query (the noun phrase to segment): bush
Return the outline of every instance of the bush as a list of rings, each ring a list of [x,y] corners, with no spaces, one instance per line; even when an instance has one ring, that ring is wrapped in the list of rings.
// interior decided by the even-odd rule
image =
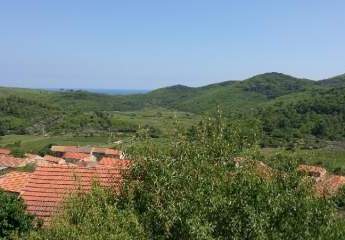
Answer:
[[[18,236],[21,236],[34,228],[34,218],[32,215],[25,213],[25,207],[22,201],[18,199],[16,195],[9,194],[4,192],[0,190],[0,238],[5,239],[14,234],[18,234]]]
[[[79,240],[87,239],[91,240],[124,239],[147,239],[143,229],[134,211],[131,208],[123,209],[118,208],[116,202],[116,197],[113,192],[95,185],[89,194],[84,194],[72,195],[68,200],[63,211],[54,219],[48,228],[40,230],[39,232],[32,232],[28,238],[33,240],[48,239],[60,240],[70,239]]]
[[[250,127],[239,122],[225,122],[221,117],[205,119],[191,131],[179,130],[169,147],[162,148],[143,138],[140,146],[134,146],[126,151],[132,158],[136,160],[119,196],[97,189],[88,194],[77,197],[68,204],[63,213],[50,228],[37,234],[35,239],[218,239],[344,239],[344,222],[336,216],[334,204],[327,199],[315,197],[308,182],[302,179],[296,170],[297,160],[280,155],[269,161],[272,168],[256,162],[258,135],[255,124]],[[244,159],[242,166],[236,167],[233,159],[240,156]]]
[[[12,147],[11,154],[12,155],[15,157],[22,158],[25,156],[25,151],[19,147],[14,147],[13,149]]]
[[[51,151],[51,147],[54,145],[57,145],[53,143],[52,144],[48,144],[43,147],[38,151],[38,155],[42,156],[42,157],[46,155],[53,155],[55,154]]]
[[[336,195],[332,197],[332,200],[335,204],[337,208],[344,210],[345,208],[345,187],[341,187],[343,188],[340,188]]]

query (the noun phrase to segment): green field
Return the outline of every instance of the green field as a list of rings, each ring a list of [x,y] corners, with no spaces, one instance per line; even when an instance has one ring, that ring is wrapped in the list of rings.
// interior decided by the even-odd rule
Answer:
[[[200,116],[195,114],[177,111],[170,110],[163,108],[147,108],[140,111],[114,112],[112,112],[112,120],[116,126],[120,121],[124,124],[129,124],[141,128],[147,126],[151,126],[160,130],[164,136],[169,136],[173,133],[176,126],[181,125],[185,127],[191,126],[202,119]]]
[[[173,135],[178,126],[188,127],[194,124],[201,119],[199,116],[194,114],[168,110],[163,108],[157,108],[153,109],[145,109],[140,111],[122,112],[110,112],[113,125],[128,127],[139,130],[149,128],[153,128],[157,135],[155,141],[162,142],[167,138]],[[108,131],[94,136],[87,136],[82,132],[69,135],[53,136],[31,135],[7,135],[0,137],[0,146],[5,147],[5,146],[19,142],[22,149],[26,152],[36,152],[48,144],[67,145],[78,145],[83,146],[87,145],[104,146],[116,146],[117,141],[125,142],[132,141],[137,132],[123,132],[115,130]]]
[[[277,153],[282,152],[289,154],[296,157],[300,159],[307,164],[320,165],[324,167],[330,171],[334,171],[338,173],[345,174],[345,148],[332,148],[326,147],[326,148],[306,150],[307,149],[300,149],[293,151],[289,151],[277,148],[266,148],[262,149],[262,153],[266,156],[272,156]]]
[[[58,136],[46,137],[42,136],[26,135],[7,135],[0,138],[0,146],[4,147],[9,144],[13,144],[19,141],[21,142],[21,148],[26,152],[35,152],[41,149],[45,146],[49,144],[66,145],[78,145],[82,146],[87,145],[108,146],[112,144],[110,144],[107,137],[78,137]]]

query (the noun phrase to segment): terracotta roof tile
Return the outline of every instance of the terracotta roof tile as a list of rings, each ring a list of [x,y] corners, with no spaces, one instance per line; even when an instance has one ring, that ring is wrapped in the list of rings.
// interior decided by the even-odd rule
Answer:
[[[28,159],[32,159],[34,161],[38,160],[42,160],[44,158],[40,156],[39,155],[27,153],[26,155],[25,153],[25,157]]]
[[[51,149],[52,151],[57,152],[65,152],[82,153],[90,153],[91,151],[91,147],[86,147],[70,146],[52,146]]]
[[[101,147],[91,147],[85,146],[87,147],[69,146],[53,146],[52,145],[51,150],[55,152],[74,153],[98,153],[108,155],[119,156],[121,155],[121,151],[109,148]]]
[[[30,162],[30,160],[29,159],[19,158],[14,157],[9,155],[0,154],[0,166],[5,167],[13,167],[11,168],[25,166],[26,164]]]
[[[11,150],[4,148],[0,148],[0,154],[6,154],[7,155],[11,153]]]
[[[121,155],[121,151],[114,149],[108,148],[96,147],[91,150],[96,153],[101,153],[106,155],[119,156]]]
[[[86,167],[81,167],[62,165],[48,165],[46,166],[39,166],[29,178],[28,183],[22,191],[21,196],[24,200],[30,213],[34,214],[47,222],[50,218],[58,209],[58,208],[68,194],[79,191],[84,192],[90,190],[94,181],[98,181],[101,186],[113,187],[118,190],[122,182],[122,168],[116,167],[110,167],[100,166],[88,168]]]
[[[16,172],[14,171],[1,176],[0,177],[0,188],[6,191],[20,193],[27,183],[31,173],[25,172]]]
[[[84,153],[71,152],[67,152],[63,154],[63,158],[68,159],[84,160],[89,160],[90,158],[90,154]]]
[[[301,164],[303,165],[299,165],[297,169],[298,171],[303,173],[309,176],[314,178],[316,181],[320,181],[326,176],[327,172],[327,171],[325,168],[317,166],[309,165],[305,165]]]
[[[43,160],[47,161],[49,163],[60,164],[64,164],[66,163],[64,159],[62,158],[57,157],[49,155],[45,155],[43,158]]]
[[[318,182],[315,187],[318,194],[323,196],[327,196],[335,194],[341,187],[345,185],[345,178],[344,176],[334,175],[329,175],[323,180]]]
[[[99,162],[100,165],[108,166],[112,166],[117,167],[122,169],[126,169],[130,167],[131,161],[129,160],[118,159],[118,158],[103,157]]]

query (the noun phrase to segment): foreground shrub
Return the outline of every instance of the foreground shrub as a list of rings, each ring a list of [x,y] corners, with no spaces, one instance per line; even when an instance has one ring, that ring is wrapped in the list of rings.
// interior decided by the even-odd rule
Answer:
[[[255,159],[258,153],[256,148],[257,136],[255,127],[242,129],[240,123],[227,124],[218,119],[208,119],[195,128],[192,133],[183,134],[173,142],[170,150],[162,151],[153,145],[149,145],[139,150],[136,165],[133,170],[132,178],[128,183],[122,197],[123,206],[131,205],[138,213],[139,218],[149,235],[149,239],[338,239],[344,237],[344,223],[336,217],[334,206],[328,200],[315,197],[308,182],[302,180],[296,170],[297,161],[286,156],[276,157],[270,161],[273,168],[263,165],[264,170],[258,166],[256,161],[249,161],[236,169],[233,159],[239,155],[244,159]]]
[[[12,194],[6,193],[0,190],[0,239],[8,239],[11,235],[16,234],[20,236],[34,228],[34,217],[30,215],[25,212],[25,206],[21,200],[17,196]]]
[[[63,211],[54,219],[52,221],[49,226],[38,232],[32,232],[28,239],[59,239],[63,240],[68,239],[78,239],[82,240],[87,239],[93,240],[112,239],[145,239],[144,231],[138,221],[137,217],[131,209],[119,209],[116,205],[116,197],[113,192],[103,189],[95,185],[90,193],[84,194],[73,195],[67,200]]]
[[[203,120],[197,127],[185,132],[181,130],[169,147],[162,148],[148,142],[128,150],[136,162],[124,185],[121,195],[117,196],[109,192],[96,188],[91,193],[73,198],[51,227],[33,235],[34,239],[218,239],[344,239],[344,221],[336,216],[334,204],[326,199],[315,197],[308,182],[302,180],[296,170],[296,161],[282,155],[268,161],[272,167],[258,163],[255,159],[257,155],[257,135],[255,125],[243,129],[241,123],[226,123],[220,118]],[[238,167],[234,163],[234,158],[240,156],[243,161]]]

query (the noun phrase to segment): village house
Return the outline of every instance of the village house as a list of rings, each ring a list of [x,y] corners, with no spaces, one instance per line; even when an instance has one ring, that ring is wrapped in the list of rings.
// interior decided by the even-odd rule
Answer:
[[[96,162],[97,160],[97,159],[93,154],[87,153],[71,152],[67,152],[62,155],[62,156],[67,162],[76,163],[79,161],[86,162]]]
[[[104,157],[99,161],[99,165],[108,166],[116,167],[120,169],[128,169],[130,166],[132,161],[123,159],[117,159],[108,157]]]
[[[94,158],[98,160],[102,158],[103,157],[111,157],[119,159],[123,159],[123,155],[121,151],[112,149],[111,148],[97,147],[91,147],[85,146],[87,147],[71,146],[51,146],[51,151],[55,153],[56,156],[61,157],[63,158],[67,153],[70,154],[72,153],[77,154],[77,153],[82,154],[88,154],[90,155],[90,159]]]
[[[28,163],[32,163],[34,160],[27,158],[20,158],[14,157],[10,155],[2,154],[0,154],[0,167],[7,168],[13,168],[22,167],[28,164]]]
[[[55,164],[66,164],[66,163],[65,159],[49,155],[45,155],[42,160],[37,162],[38,164],[38,165]]]
[[[49,224],[50,219],[59,209],[70,194],[90,191],[93,182],[98,182],[101,186],[113,188],[113,189],[118,192],[122,183],[123,171],[127,168],[123,166],[104,166],[86,167],[62,165],[55,165],[38,166],[36,169],[28,178],[24,188],[20,191],[20,196],[24,201],[27,206],[27,211],[35,215],[39,218],[43,220],[45,224]]]
[[[0,150],[0,166],[13,169],[24,166],[29,163],[36,163],[36,168],[33,173],[13,171],[0,176],[0,189],[9,193],[16,194],[23,199],[27,207],[27,211],[35,215],[39,218],[43,220],[45,224],[48,224],[52,216],[57,212],[69,195],[75,193],[86,192],[90,190],[94,182],[98,182],[102,187],[110,187],[118,192],[122,183],[123,172],[129,168],[131,164],[131,160],[124,160],[121,152],[117,150],[107,148],[89,147],[61,146],[53,146],[51,150],[55,153],[55,156],[47,155],[43,157],[32,154],[26,154],[24,158],[16,158],[7,154],[10,151]]]
[[[317,182],[322,181],[325,177],[327,173],[327,170],[324,168],[317,166],[310,165],[306,165],[302,164],[303,165],[299,165],[297,170],[311,177]]]
[[[19,195],[24,187],[26,185],[31,174],[32,173],[24,172],[13,171],[1,176],[0,177],[0,189],[2,189],[4,191],[12,193]]]
[[[0,154],[9,155],[11,152],[11,150],[4,148],[0,148]]]

